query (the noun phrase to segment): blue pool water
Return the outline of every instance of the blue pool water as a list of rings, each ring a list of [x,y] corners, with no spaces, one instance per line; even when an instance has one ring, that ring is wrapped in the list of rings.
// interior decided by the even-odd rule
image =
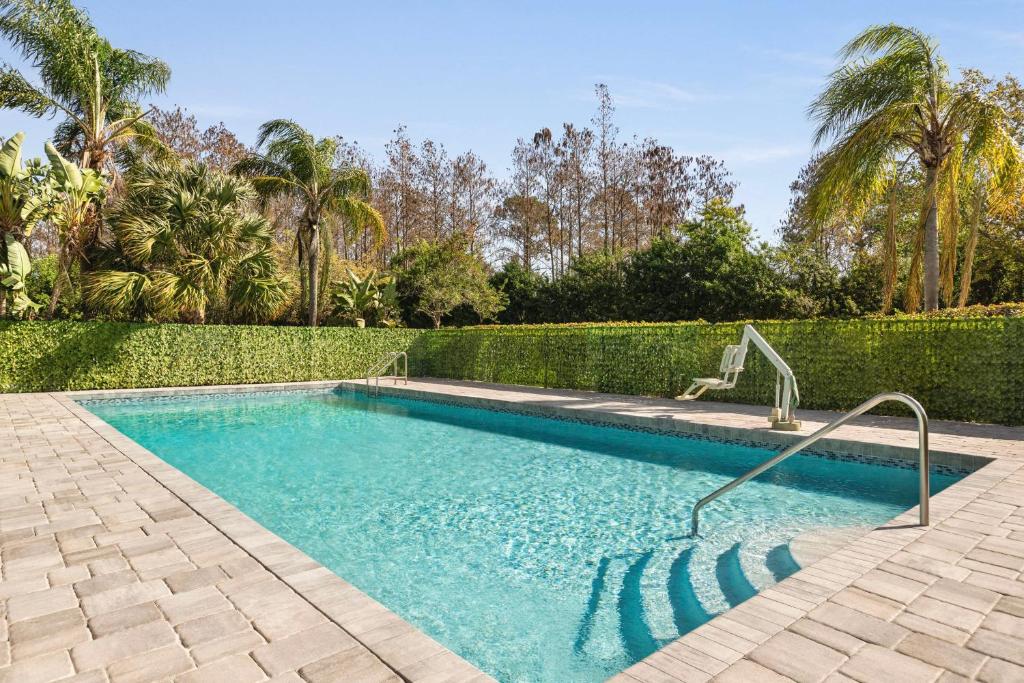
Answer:
[[[798,533],[819,527],[880,524],[916,504],[917,474],[911,470],[797,455],[704,509],[701,539],[686,538],[693,502],[770,456],[770,451],[725,443],[646,433],[388,397],[373,399],[351,392],[292,392],[87,402],[94,413],[221,496],[460,655],[502,681],[600,681],[797,569],[786,545]],[[933,493],[953,483],[955,477],[934,474]]]

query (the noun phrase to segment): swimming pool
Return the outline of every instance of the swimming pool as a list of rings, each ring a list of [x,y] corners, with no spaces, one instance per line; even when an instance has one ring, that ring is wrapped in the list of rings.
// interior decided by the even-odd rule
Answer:
[[[797,569],[787,545],[799,533],[821,527],[880,524],[916,504],[917,473],[910,469],[798,455],[710,505],[702,515],[702,539],[687,538],[690,509],[696,500],[772,455],[769,450],[709,440],[657,434],[386,396],[373,399],[348,390],[85,401],[88,409],[483,670],[503,681],[597,681],[608,677]],[[935,473],[932,478],[933,494],[954,482],[957,477]]]

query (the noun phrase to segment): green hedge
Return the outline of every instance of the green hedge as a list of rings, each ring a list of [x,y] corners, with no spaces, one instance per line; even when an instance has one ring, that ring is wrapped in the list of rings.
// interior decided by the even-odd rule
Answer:
[[[849,409],[880,391],[903,391],[919,398],[933,418],[1016,424],[1024,424],[1024,317],[962,319],[929,317],[756,323],[757,328],[788,362],[796,374],[803,408]],[[415,344],[415,373],[428,376],[666,397],[681,394],[694,376],[716,376],[724,345],[739,342],[743,324],[676,323],[670,324],[538,326],[444,330],[420,337]],[[736,390],[711,393],[712,399],[746,403],[771,404],[774,390],[774,369],[752,348]],[[890,410],[900,413],[902,407],[893,404]]]
[[[145,324],[58,321],[54,322],[0,322],[0,391],[11,392],[277,382],[359,377],[387,351],[406,349],[422,332],[408,329],[304,328],[296,327]]]
[[[492,327],[435,331],[297,327],[157,325],[90,322],[0,322],[0,391],[39,391],[294,381],[358,377],[387,351],[409,350],[411,375],[656,396],[675,396],[684,390],[693,376],[715,375],[724,345],[739,341],[743,323],[714,324],[698,323]],[[1024,425],[1024,317],[952,318],[927,317],[756,323],[758,329],[791,365],[799,382],[802,408],[847,409],[880,391],[903,390],[921,400],[932,417]],[[768,405],[773,400],[774,370],[753,349],[736,390],[711,394],[714,399]]]

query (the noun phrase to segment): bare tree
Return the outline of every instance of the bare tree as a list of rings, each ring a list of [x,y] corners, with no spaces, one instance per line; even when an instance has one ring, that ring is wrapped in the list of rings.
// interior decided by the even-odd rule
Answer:
[[[591,203],[594,182],[589,173],[590,161],[593,153],[594,135],[588,128],[578,129],[566,122],[563,126],[563,133],[558,145],[558,152],[561,160],[560,169],[566,199],[565,204],[566,219],[569,226],[569,262],[582,256],[590,237],[589,233],[588,210]],[[573,240],[576,248],[575,255],[571,252]]]
[[[399,126],[394,132],[394,136],[385,146],[385,165],[375,172],[375,204],[389,227],[389,244],[387,249],[382,251],[382,258],[386,255],[395,253],[407,246],[415,239],[417,232],[417,224],[422,200],[416,187],[416,177],[419,161],[414,147],[407,134],[404,126]]]
[[[422,212],[423,227],[428,239],[438,240],[447,236],[445,226],[451,192],[452,176],[451,162],[443,145],[437,144],[428,139],[421,143],[417,176],[418,188],[423,199]]]
[[[594,89],[598,99],[598,110],[591,122],[595,129],[596,141],[594,159],[596,171],[596,184],[594,200],[597,215],[603,238],[604,253],[609,253],[614,243],[614,198],[617,170],[617,144],[616,139],[619,129],[613,122],[614,106],[607,84],[597,84]]]
[[[469,252],[475,255],[481,254],[486,247],[488,238],[493,229],[494,214],[498,187],[497,181],[490,175],[485,163],[470,150],[456,157],[452,165],[452,205],[449,218],[452,233],[461,232],[467,236]]]
[[[538,174],[539,196],[542,206],[545,241],[547,248],[550,274],[553,280],[564,272],[563,230],[561,226],[562,178],[560,171],[557,145],[549,128],[544,128],[533,135],[533,153]]]
[[[211,167],[223,172],[228,172],[234,164],[246,155],[247,149],[229,129],[221,122],[200,131],[196,117],[183,108],[179,106],[171,110],[153,109],[149,117],[157,138],[180,157],[204,163]]]

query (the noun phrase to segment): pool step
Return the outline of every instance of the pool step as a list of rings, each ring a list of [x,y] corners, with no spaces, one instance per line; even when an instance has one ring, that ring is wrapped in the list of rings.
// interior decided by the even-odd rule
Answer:
[[[764,553],[752,554],[738,541],[723,549],[673,540],[670,544],[654,550],[602,558],[596,563],[588,602],[579,624],[574,650],[581,655],[587,647],[595,628],[617,628],[620,651],[634,661],[644,658],[680,635],[695,629],[726,609],[736,606],[802,568],[788,544],[776,545]],[[716,579],[709,585],[706,581],[693,582],[691,576],[712,576]]]
[[[690,546],[683,549],[677,556],[670,568],[668,579],[667,592],[672,609],[674,625],[679,634],[685,633],[710,620],[714,616],[707,611],[697,596],[690,578],[689,570],[694,548]]]
[[[737,542],[717,558],[715,571],[718,584],[731,608],[736,606],[757,594],[758,590],[749,580],[740,562],[740,548],[741,544]]]

